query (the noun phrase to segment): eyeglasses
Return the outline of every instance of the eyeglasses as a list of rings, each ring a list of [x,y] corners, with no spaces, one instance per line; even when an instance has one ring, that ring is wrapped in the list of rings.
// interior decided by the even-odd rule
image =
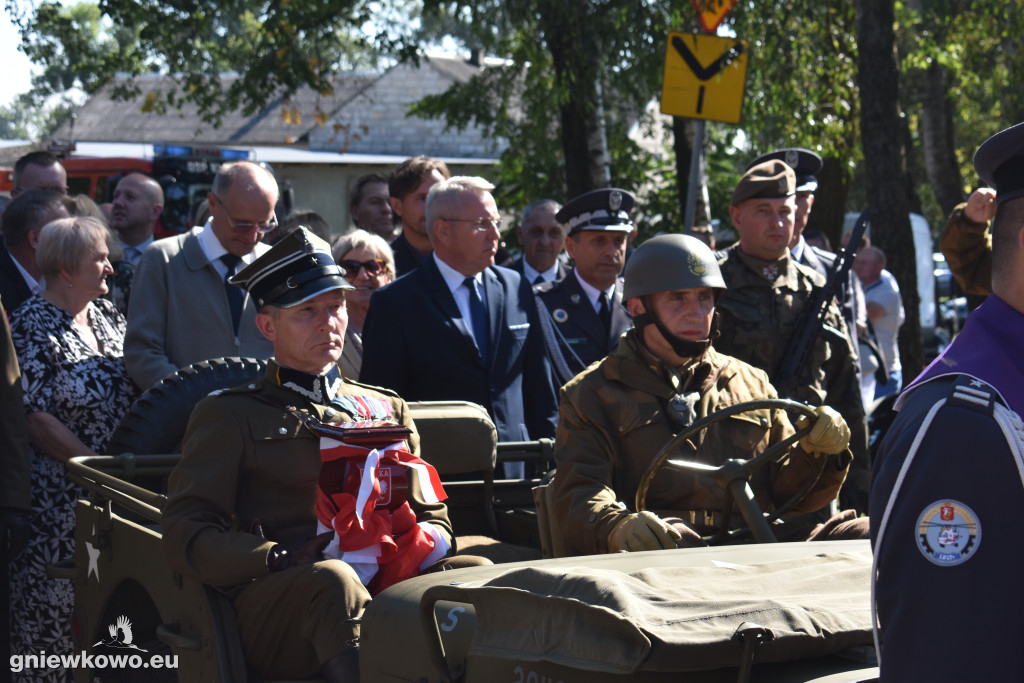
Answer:
[[[259,233],[264,234],[275,230],[278,226],[278,222],[275,213],[269,221],[257,223],[249,222],[238,222],[234,220],[227,208],[223,200],[215,195],[213,195],[217,200],[220,207],[228,217],[228,221],[234,232],[239,234],[249,232],[255,229]]]
[[[500,218],[478,218],[470,219],[448,218],[442,218],[442,220],[453,222],[463,222],[472,224],[470,227],[477,231],[483,231],[492,228],[496,229],[500,231],[502,226],[502,222]]]
[[[358,276],[360,269],[365,269],[368,276],[372,277],[377,276],[388,271],[388,263],[383,259],[373,259],[368,261],[362,262],[354,260],[343,260],[337,263],[345,270],[344,278],[349,279],[353,279]]]

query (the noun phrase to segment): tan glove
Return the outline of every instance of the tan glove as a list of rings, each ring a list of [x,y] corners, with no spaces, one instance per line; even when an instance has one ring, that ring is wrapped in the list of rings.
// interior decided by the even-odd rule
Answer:
[[[680,532],[666,523],[653,513],[649,511],[644,511],[640,513],[632,513],[617,523],[608,536],[608,544],[609,552],[636,551],[667,549],[676,548],[676,541],[681,538]]]
[[[799,444],[808,453],[839,454],[849,446],[851,434],[850,430],[842,416],[829,406],[821,406],[814,409],[817,416],[809,433],[799,440]],[[806,415],[802,415],[797,419],[796,427],[798,431],[806,428],[811,421]]]

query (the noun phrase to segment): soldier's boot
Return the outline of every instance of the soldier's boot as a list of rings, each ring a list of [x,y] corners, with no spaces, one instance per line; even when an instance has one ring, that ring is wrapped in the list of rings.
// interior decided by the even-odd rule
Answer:
[[[321,675],[325,683],[359,683],[360,679],[359,654],[359,647],[356,646],[348,649],[328,660],[321,665]]]

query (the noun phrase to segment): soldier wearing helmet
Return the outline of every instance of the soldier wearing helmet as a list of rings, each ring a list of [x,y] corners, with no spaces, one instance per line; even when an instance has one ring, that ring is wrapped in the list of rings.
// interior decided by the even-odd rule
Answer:
[[[731,503],[720,489],[681,472],[665,469],[652,481],[647,497],[649,510],[638,514],[633,509],[637,485],[661,446],[696,420],[729,405],[777,396],[764,372],[715,350],[711,344],[716,332],[715,302],[726,286],[711,250],[698,239],[681,235],[665,235],[651,239],[636,249],[625,270],[624,298],[635,323],[607,358],[587,369],[562,388],[555,454],[554,511],[570,554],[593,554],[703,545],[701,535],[722,523]],[[834,410],[821,406],[812,431],[798,442],[782,464],[758,470],[751,485],[762,508],[771,509],[792,497],[818,469],[819,458],[828,457],[824,472],[793,512],[811,512],[827,504],[838,493],[850,461],[848,427]],[[748,459],[795,432],[783,411],[759,409],[713,425],[682,450],[682,456],[715,466],[731,458]],[[811,526],[803,526],[804,539]]]

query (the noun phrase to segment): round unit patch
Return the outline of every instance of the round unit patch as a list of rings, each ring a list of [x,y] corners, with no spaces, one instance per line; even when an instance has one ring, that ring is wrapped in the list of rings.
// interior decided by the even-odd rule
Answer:
[[[926,508],[919,517],[916,526],[919,551],[931,562],[940,566],[954,566],[964,563],[973,556],[980,544],[982,531],[980,522],[973,510],[960,501],[946,499],[937,501]]]
[[[555,321],[559,323],[563,323],[567,321],[569,317],[567,313],[564,309],[559,308],[552,311],[552,316]]]

